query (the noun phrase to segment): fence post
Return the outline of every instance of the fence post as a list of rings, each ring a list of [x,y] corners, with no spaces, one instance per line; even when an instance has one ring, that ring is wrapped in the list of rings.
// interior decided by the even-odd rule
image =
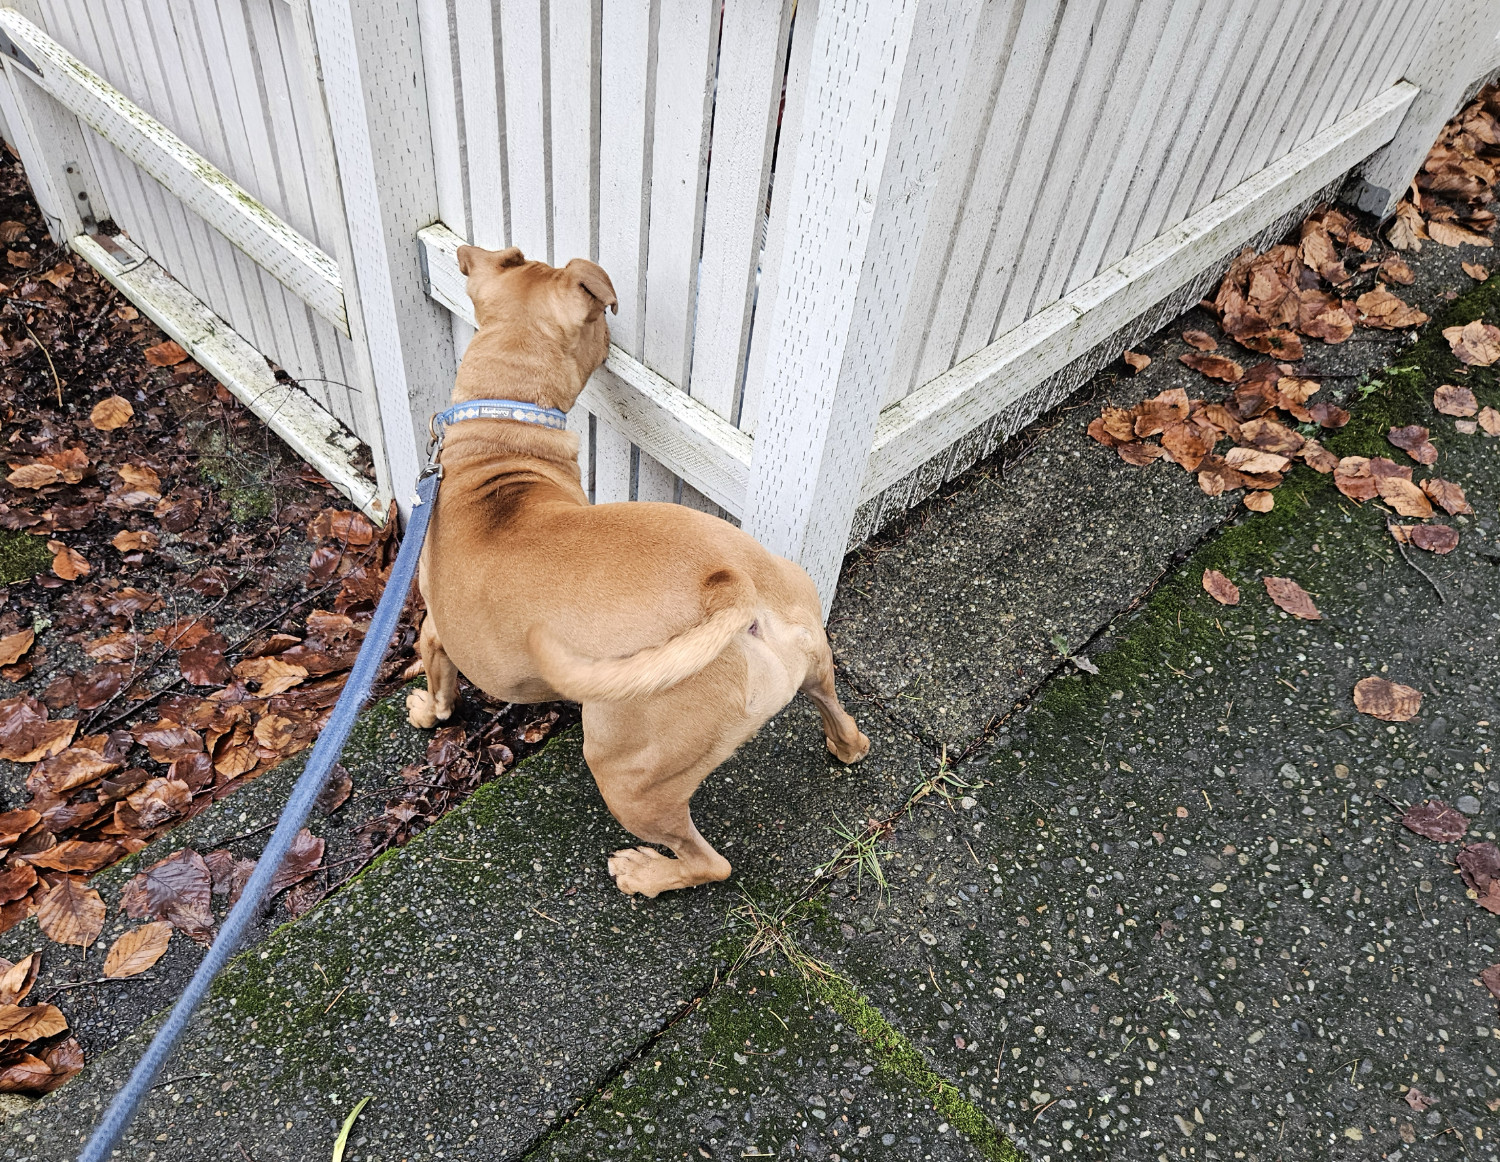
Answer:
[[[1388,217],[1405,193],[1446,121],[1456,112],[1468,86],[1480,76],[1487,57],[1493,57],[1500,28],[1500,10],[1492,0],[1447,0],[1438,16],[1428,24],[1426,36],[1402,78],[1420,88],[1392,140],[1365,162],[1344,198],[1382,220]]]
[[[744,527],[763,544],[805,566],[817,585],[828,614],[851,527],[932,190],[972,38],[979,0],[907,0],[903,3],[819,0],[813,28],[797,27],[795,36],[813,36],[800,126],[782,126],[796,133],[795,161],[777,177],[775,197],[789,197],[788,227],[768,326],[757,329],[751,343],[765,343],[765,363]]]
[[[438,219],[436,178],[430,136],[416,0],[308,0],[334,151],[340,177],[348,244],[343,276],[360,313],[379,409],[384,445],[397,507],[406,506],[422,461],[421,448],[429,415],[448,404],[455,371],[453,334],[444,309],[427,297],[417,231]]]
[[[27,68],[11,56],[2,56],[6,83],[0,84],[0,106],[53,241],[61,245],[110,215],[86,147],[85,130],[75,115],[30,80]],[[8,4],[41,28],[47,27],[37,0],[9,0]]]

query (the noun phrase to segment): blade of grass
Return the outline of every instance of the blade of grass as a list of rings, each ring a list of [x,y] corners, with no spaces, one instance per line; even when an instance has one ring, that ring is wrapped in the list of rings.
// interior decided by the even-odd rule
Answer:
[[[367,1103],[371,1100],[371,1096],[367,1095],[356,1104],[345,1120],[333,1148],[331,1162],[342,1162],[343,1157],[347,1142],[354,1123],[360,1113]]]

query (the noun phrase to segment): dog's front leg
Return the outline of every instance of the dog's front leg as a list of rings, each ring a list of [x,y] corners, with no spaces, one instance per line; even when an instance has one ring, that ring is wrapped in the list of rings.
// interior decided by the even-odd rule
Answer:
[[[411,691],[407,699],[408,718],[411,725],[420,729],[429,729],[450,717],[456,704],[458,689],[458,671],[446,654],[438,637],[432,618],[429,613],[425,618],[418,642],[418,650],[422,659],[427,681],[427,689]]]

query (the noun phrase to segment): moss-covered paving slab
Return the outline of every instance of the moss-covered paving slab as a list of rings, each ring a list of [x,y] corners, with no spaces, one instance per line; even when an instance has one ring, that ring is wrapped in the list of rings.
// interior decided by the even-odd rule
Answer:
[[[850,703],[875,742],[870,759],[848,771],[827,759],[815,712],[794,703],[710,781],[694,811],[700,827],[736,863],[737,877],[726,884],[631,903],[615,889],[604,868],[607,853],[630,840],[606,813],[585,766],[578,732],[568,732],[505,779],[491,783],[403,848],[386,854],[352,884],[239,958],[225,975],[122,1146],[122,1156],[188,1160],[242,1148],[258,1161],[326,1157],[346,1110],[369,1093],[347,1161],[435,1156],[486,1159],[517,1156],[582,1103],[597,1085],[707,987],[724,964],[724,919],[745,885],[762,897],[800,888],[834,849],[833,822],[887,815],[901,803],[929,757],[886,725],[871,706]],[[150,1024],[4,1129],[6,1158],[69,1159],[141,1050]]]
[[[1274,512],[1248,518],[1199,551],[1095,657],[1102,674],[1054,680],[987,761],[963,769],[973,788],[924,800],[886,843],[889,896],[844,881],[830,895],[831,920],[807,945],[839,968],[1032,1158],[1199,1159],[1349,1158],[1455,1159],[1493,1156],[1500,1096],[1500,1010],[1477,978],[1500,957],[1500,918],[1480,908],[1453,866],[1459,847],[1419,838],[1398,822],[1406,804],[1440,796],[1470,819],[1466,843],[1493,841],[1500,826],[1500,782],[1494,752],[1500,708],[1500,441],[1463,433],[1427,404],[1439,383],[1465,382],[1484,404],[1500,407],[1500,381],[1492,370],[1456,366],[1438,329],[1494,309],[1496,282],[1457,303],[1404,362],[1363,385],[1368,400],[1334,448],[1409,461],[1383,441],[1391,423],[1427,423],[1441,454],[1429,473],[1462,485],[1476,514],[1447,518],[1462,539],[1448,556],[1398,549],[1379,504],[1355,505],[1305,469],[1279,490]],[[1384,722],[1354,711],[1354,682],[1376,674],[1423,691],[1421,712],[1408,723]],[[1297,621],[1271,604],[1264,576],[1291,577],[1312,594],[1323,620]],[[1220,569],[1240,586],[1240,605],[1221,607],[1200,588],[1205,568]]]
[[[784,961],[746,969],[719,987],[693,1012],[604,1085],[587,1107],[529,1155],[558,1162],[613,1159],[665,1162],[669,1159],[818,1158],[832,1161],[862,1159],[978,1161],[988,1156],[934,1106],[933,1099],[824,1002],[819,989],[791,973]]]

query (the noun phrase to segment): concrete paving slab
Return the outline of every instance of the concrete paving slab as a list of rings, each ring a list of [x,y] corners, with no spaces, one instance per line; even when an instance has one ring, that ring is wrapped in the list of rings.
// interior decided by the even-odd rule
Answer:
[[[865,763],[848,771],[827,758],[815,712],[795,702],[711,780],[695,805],[699,825],[738,867],[732,882],[632,903],[618,893],[604,868],[607,853],[630,841],[607,814],[582,760],[580,735],[568,732],[506,779],[490,783],[406,846],[385,855],[343,891],[239,958],[225,975],[122,1148],[128,1157],[195,1160],[243,1146],[259,1162],[325,1155],[347,1108],[366,1093],[375,1095],[360,1120],[365,1145],[346,1154],[349,1161],[403,1157],[491,1158],[516,1156],[584,1101],[596,1085],[710,985],[725,961],[725,916],[745,888],[762,895],[798,890],[835,848],[832,821],[888,814],[900,805],[929,755],[889,727],[871,707],[849,700],[875,745]],[[0,1158],[69,1159],[138,1054],[154,1022],[90,1065],[81,1077],[6,1125]]]
[[[530,1157],[566,1162],[612,1159],[722,1159],[802,1157],[840,1162],[871,1158],[905,1162],[978,1162],[983,1156],[904,1075],[882,1066],[882,1059],[780,963],[762,962],[723,984],[703,1004],[614,1077],[587,1108],[543,1143]]]
[[[1464,486],[1476,516],[1448,518],[1462,540],[1449,556],[1397,550],[1379,505],[1356,506],[1306,470],[1278,490],[1275,511],[1250,518],[1203,548],[1094,656],[1102,675],[1062,677],[998,736],[994,754],[962,771],[978,785],[965,797],[923,802],[889,841],[890,900],[843,886],[829,897],[836,927],[809,940],[808,950],[833,962],[1033,1159],[1428,1159],[1494,1156],[1500,1012],[1477,975],[1500,958],[1500,919],[1479,907],[1453,867],[1458,847],[1418,838],[1397,821],[1406,804],[1436,795],[1470,813],[1469,843],[1495,840],[1500,818],[1494,737],[1500,726],[1500,442],[1462,433],[1424,404],[1437,384],[1459,378],[1490,406],[1500,406],[1500,375],[1454,364],[1435,328],[1430,341],[1382,379],[1343,438],[1343,452],[1369,448],[1391,422],[1429,423],[1441,455],[1432,472]],[[1353,683],[1374,673],[1421,689],[1426,701],[1412,722],[1386,723],[1353,710]],[[1291,576],[1313,594],[1324,620],[1297,622],[1270,604],[1261,577]],[[1219,568],[1241,586],[1241,605],[1222,608],[1200,589],[1203,568]],[[1494,284],[1460,302],[1438,326],[1497,311]]]

